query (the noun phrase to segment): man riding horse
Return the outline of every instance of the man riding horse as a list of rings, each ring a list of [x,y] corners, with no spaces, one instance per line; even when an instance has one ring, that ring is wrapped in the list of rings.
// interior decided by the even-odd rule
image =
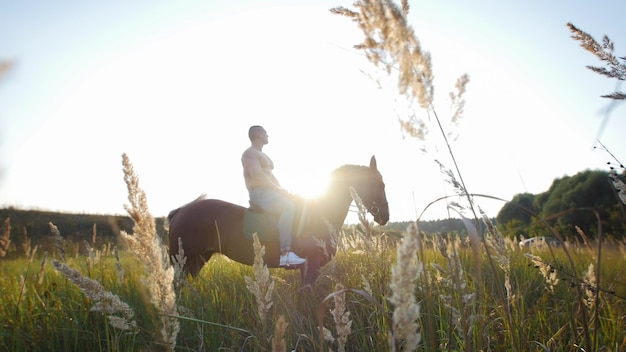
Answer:
[[[262,150],[264,145],[268,144],[268,134],[262,126],[251,126],[248,135],[252,145],[244,151],[242,157],[243,172],[246,186],[249,192],[251,206],[258,206],[266,212],[279,215],[278,229],[279,234],[281,255],[279,265],[285,267],[304,264],[305,260],[291,251],[292,229],[295,212],[295,204],[290,198],[288,191],[282,188],[272,171],[274,166],[272,161]]]

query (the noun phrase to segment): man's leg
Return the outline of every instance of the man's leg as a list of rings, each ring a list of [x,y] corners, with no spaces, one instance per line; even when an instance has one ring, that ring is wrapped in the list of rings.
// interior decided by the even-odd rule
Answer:
[[[278,226],[280,242],[280,248],[282,253],[287,252],[291,250],[292,232],[295,210],[295,206],[293,202],[284,195],[275,191],[264,189],[250,191],[250,200],[261,207],[267,212],[281,215],[280,216]]]
[[[281,253],[283,253],[291,251],[292,233],[293,224],[294,216],[295,212],[293,203],[290,201],[285,199],[285,203],[281,205],[282,211],[280,215],[278,226],[280,241],[280,245]]]

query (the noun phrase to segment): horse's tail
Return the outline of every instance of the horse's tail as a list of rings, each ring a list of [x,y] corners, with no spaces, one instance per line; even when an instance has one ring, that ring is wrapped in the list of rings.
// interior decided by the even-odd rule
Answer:
[[[178,212],[183,208],[187,206],[202,200],[206,199],[206,194],[202,193],[204,194],[202,194],[194,200],[188,203],[169,212],[167,219],[168,223],[171,222],[171,221]]]

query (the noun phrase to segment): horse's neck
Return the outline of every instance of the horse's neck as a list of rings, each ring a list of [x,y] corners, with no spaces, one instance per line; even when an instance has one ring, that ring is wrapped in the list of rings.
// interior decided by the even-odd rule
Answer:
[[[323,207],[324,207],[325,216],[329,222],[334,228],[335,230],[339,231],[343,225],[348,213],[350,204],[351,204],[352,200],[348,189],[330,192]]]

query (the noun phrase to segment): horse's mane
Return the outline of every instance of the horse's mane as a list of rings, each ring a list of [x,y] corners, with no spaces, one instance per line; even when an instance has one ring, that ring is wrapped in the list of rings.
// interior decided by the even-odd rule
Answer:
[[[367,166],[357,165],[346,164],[346,165],[341,166],[331,172],[331,178],[334,180],[343,180],[346,178],[355,174],[361,174],[365,173],[371,169]]]

